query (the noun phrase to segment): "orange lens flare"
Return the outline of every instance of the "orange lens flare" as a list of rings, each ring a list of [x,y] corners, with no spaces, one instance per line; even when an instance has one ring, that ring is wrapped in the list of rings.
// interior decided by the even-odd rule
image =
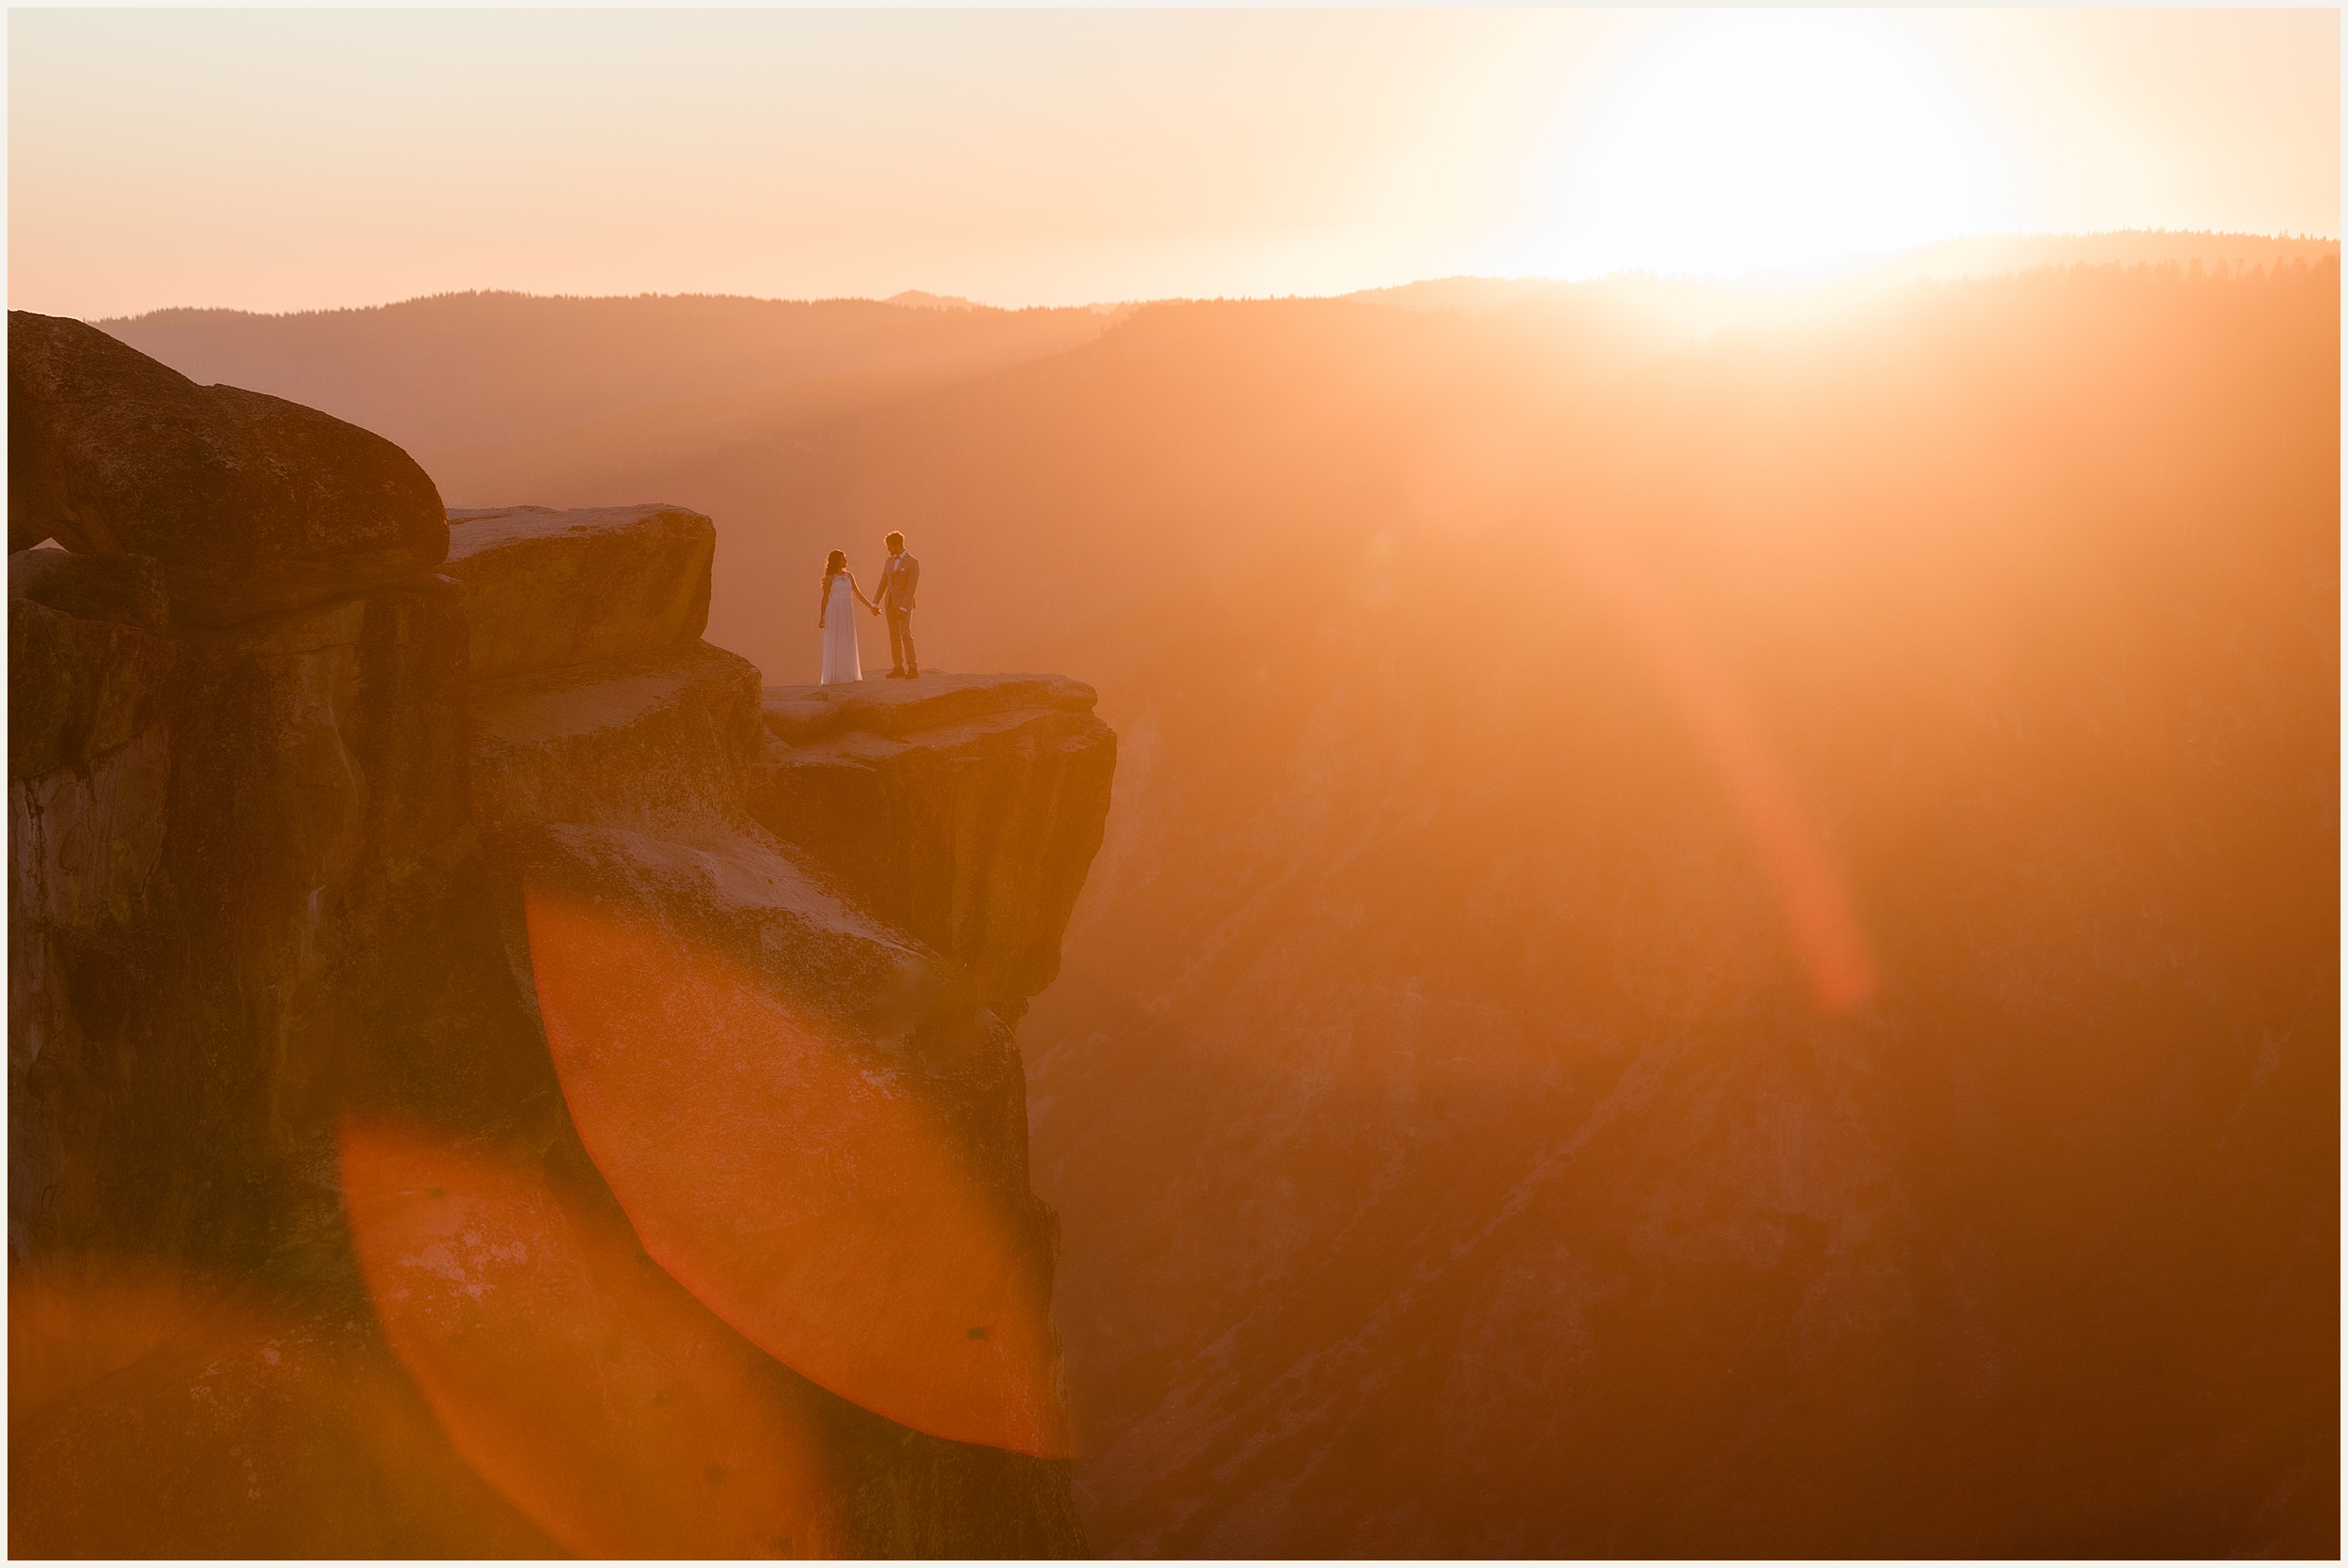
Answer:
[[[576,905],[532,887],[525,892],[530,945],[547,1039],[579,1136],[654,1258],[742,1334],[813,1381],[874,1412],[928,1434],[1053,1458],[1068,1454],[1044,1264],[1034,1242],[897,1072],[809,1023],[729,964],[649,924]]]
[[[807,1389],[728,1329],[646,1258],[618,1219],[562,1199],[537,1165],[455,1145],[447,1137],[349,1118],[341,1129],[341,1163],[346,1203],[366,1283],[393,1346],[463,1456],[548,1534],[580,1556],[747,1557],[832,1555],[842,1545],[835,1499]]]
[[[1753,715],[1677,610],[1634,567],[1612,553],[1584,543],[1580,554],[1590,579],[1607,600],[1660,680],[1718,776],[1772,884],[1810,992],[1818,1008],[1831,1015],[1849,1015],[1867,1004],[1879,984],[1876,961],[1843,880],[1801,804],[1798,792]]]
[[[540,1557],[557,1547],[467,1468],[395,1362],[344,1306],[316,1301],[305,1311],[285,1299],[156,1266],[54,1259],[13,1270],[9,1289],[9,1548],[16,1556],[70,1558]]]

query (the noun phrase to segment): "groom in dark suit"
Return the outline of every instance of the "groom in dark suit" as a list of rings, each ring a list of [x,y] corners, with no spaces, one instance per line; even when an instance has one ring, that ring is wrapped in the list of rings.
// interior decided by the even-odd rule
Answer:
[[[893,663],[888,678],[917,678],[919,673],[910,622],[915,606],[919,570],[919,561],[905,550],[904,535],[894,530],[885,537],[889,556],[882,570],[876,597],[887,617]]]

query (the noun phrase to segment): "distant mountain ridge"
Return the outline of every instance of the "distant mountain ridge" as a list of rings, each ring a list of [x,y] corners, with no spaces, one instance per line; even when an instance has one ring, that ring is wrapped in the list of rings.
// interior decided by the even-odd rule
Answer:
[[[2031,271],[2043,268],[2205,268],[2221,272],[2237,268],[2266,268],[2282,263],[2309,263],[2341,254],[2341,241],[2303,235],[2231,235],[2227,232],[2127,227],[2098,235],[1976,235],[1856,259],[1827,270],[1826,284],[1900,284]],[[1474,315],[1508,306],[1560,284],[1555,277],[1477,277],[1463,274],[1380,288],[1357,288],[1343,299],[1412,310],[1460,310]],[[1676,287],[1733,294],[1771,285],[1765,279],[1683,279]]]
[[[916,289],[908,289],[888,297],[881,302],[906,308],[947,310],[965,310],[989,308],[963,297],[937,295]]]
[[[795,423],[1034,361],[1091,342],[1145,306],[1089,304],[1006,311],[955,297],[907,289],[887,300],[780,300],[725,295],[541,296],[510,291],[448,293],[381,305],[273,315],[222,309],[172,308],[93,324],[198,381],[244,387],[310,405],[391,438],[439,477],[444,466],[477,474],[486,452],[511,447],[595,448],[613,419],[643,411],[694,452],[760,410],[786,405]],[[2337,240],[2248,235],[2128,231],[2085,236],[1998,235],[1941,242],[1861,265],[1842,280],[1896,284],[2074,265],[2170,265],[2221,269],[2338,256]],[[1749,283],[1668,281],[1629,274],[1597,281],[1460,276],[1352,292],[1346,301],[1478,315],[1546,300],[1573,312],[1597,300],[1640,302],[1651,330],[1676,336],[1708,331],[1784,293]],[[516,498],[468,493],[464,503],[499,504]]]
[[[2051,267],[2092,266],[2173,266],[2220,270],[2290,263],[2310,263],[2340,256],[2340,241],[2314,237],[2270,236],[2207,231],[2128,230],[2081,235],[2039,235],[2002,233],[1941,241],[1895,254],[1858,269],[1861,276],[1881,281],[1980,277]]]
[[[202,383],[226,383],[301,402],[386,436],[420,458],[485,440],[532,439],[635,408],[686,400],[765,392],[840,376],[899,377],[933,385],[1055,353],[1098,336],[1107,319],[1087,308],[1002,311],[990,308],[913,309],[869,300],[787,301],[724,296],[550,297],[495,292],[440,295],[368,308],[267,315],[238,311],[174,309],[94,325]]]
[[[1858,258],[1821,270],[1819,281],[1839,284],[1859,282],[1882,284],[1991,276],[2052,267],[2165,265],[2221,270],[2338,257],[2340,247],[2338,239],[2198,231],[2128,230],[2079,235],[1994,234],[1946,240],[1880,255]],[[1462,275],[1352,292],[1342,298],[1408,309],[1481,314],[1518,303],[1562,282],[1546,276],[1493,277]],[[1676,288],[1729,292],[1771,286],[1771,279],[1680,281]]]

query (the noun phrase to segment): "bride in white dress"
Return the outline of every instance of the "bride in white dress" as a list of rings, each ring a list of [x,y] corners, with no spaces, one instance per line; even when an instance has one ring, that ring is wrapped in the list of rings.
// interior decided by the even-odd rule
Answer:
[[[823,633],[820,684],[854,683],[861,680],[860,657],[854,612],[856,605],[862,605],[877,617],[880,607],[865,596],[848,570],[844,551],[833,550],[827,559],[819,598],[819,630]]]

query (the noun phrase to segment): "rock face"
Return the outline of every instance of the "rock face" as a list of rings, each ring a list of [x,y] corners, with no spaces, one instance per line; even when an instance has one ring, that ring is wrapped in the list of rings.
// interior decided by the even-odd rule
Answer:
[[[694,837],[744,824],[746,766],[757,753],[759,671],[737,656],[698,641],[673,652],[519,674],[475,684],[472,697],[472,775],[484,822],[583,822]]]
[[[1029,809],[1002,835],[1043,862],[1030,885],[1079,884],[1101,832],[1114,738],[1089,715],[1089,690],[1044,677],[965,678],[919,695],[892,780],[904,793],[834,802],[827,821],[859,850],[827,860],[809,822],[772,833],[776,744],[763,723],[757,670],[698,640],[591,663],[559,663],[564,644],[541,644],[545,666],[473,683],[471,778],[476,815],[531,908],[500,895],[509,961],[536,976],[532,995],[579,1139],[658,1263],[781,1361],[802,1373],[852,1499],[846,1540],[877,1555],[1081,1552],[1058,1410],[1057,1345],[1044,1319],[1058,1222],[1028,1192],[1024,1074],[985,951],[958,949],[907,922],[904,887],[864,878],[892,863],[869,858],[889,834],[921,830],[909,807],[951,813],[951,779],[973,760],[991,769],[990,804],[1014,809],[1026,791],[1061,803],[1057,816]],[[857,1183],[826,1188],[843,1158],[931,1184],[932,1197],[886,1225],[866,1227]],[[636,1006],[641,976],[666,964],[667,978],[626,1037],[661,1065],[639,1082],[586,1036]],[[809,1312],[767,1311],[810,1227],[827,1232],[828,1285],[781,1297],[817,1302]],[[1055,945],[1066,904],[1017,922],[1004,871],[996,930],[1018,930],[1023,953]],[[960,1301],[950,1256],[970,1247],[990,1259],[967,1278],[1015,1282],[1012,1299]],[[756,1281],[738,1280],[742,1237],[777,1237]],[[1064,746],[1079,735],[1095,770],[1076,784],[1044,736]],[[565,941],[622,942],[606,963],[573,961]],[[769,1101],[775,1107],[713,1141],[702,1130]],[[917,1297],[939,1316],[874,1325]],[[868,701],[844,722],[888,723],[893,705]],[[700,1215],[728,1215],[724,1237],[700,1233]],[[1011,737],[992,752],[963,754],[993,730]],[[844,1313],[859,1288],[876,1291],[872,1313]],[[947,794],[925,801],[914,791],[931,778],[949,780]],[[975,1345],[1002,1360],[964,1369]],[[609,548],[589,531],[573,547]],[[951,856],[951,835],[925,848]]]
[[[113,1144],[122,1130],[112,1125],[141,1022],[127,1019],[124,970],[154,972],[175,961],[179,945],[167,930],[172,903],[163,860],[171,756],[162,700],[176,650],[157,630],[76,615],[26,595],[93,573],[123,591],[155,564],[127,557],[53,567],[56,550],[23,551],[10,560],[9,976],[9,1241],[13,1259],[52,1237],[101,1235],[109,1213],[129,1197],[120,1146],[90,1159],[90,1144]]]
[[[402,1002],[416,983],[417,930],[471,841],[464,770],[462,607],[453,583],[424,577],[301,612],[175,638],[11,596],[11,930],[21,963],[11,985],[11,1245],[20,1259],[100,1241],[179,1266],[238,1269],[267,1256],[291,1228],[320,1222],[311,1178],[328,1143],[336,1087],[357,1059],[393,1049],[422,1011]]]
[[[71,323],[11,320],[11,375],[47,395],[19,404],[11,494],[68,546],[10,558],[10,1237],[12,1300],[36,1331],[12,1339],[12,1539],[38,1553],[261,1555],[1049,1555],[1080,1553],[1049,1299],[1058,1222],[1028,1191],[1024,1076],[1007,1014],[1038,984],[1101,830],[1113,743],[1074,684],[1026,676],[937,685],[900,706],[845,703],[831,746],[888,746],[883,792],[830,809],[865,861],[760,825],[780,761],[754,667],[702,641],[713,528],[669,506],[461,517],[449,573],[393,507],[328,504],[398,491],[372,438],[298,408],[239,447],[224,389],[193,389]],[[892,831],[919,838],[919,878],[860,885],[857,869]],[[251,1457],[239,1485],[218,1484],[222,1451]],[[241,583],[209,573],[269,558]]]
[[[202,387],[82,322],[11,311],[9,317],[10,544],[13,550],[51,536],[80,554],[145,554],[162,563],[176,614],[197,625],[220,625],[299,608],[416,574],[440,562],[448,530],[433,483],[405,453],[379,437],[299,405],[230,387]]]
[[[969,967],[990,1009],[1013,1022],[1059,971],[1059,938],[1102,838],[1116,756],[1115,733],[1092,715],[1096,694],[1081,683],[1052,676],[932,675],[895,682],[878,674],[854,684],[767,687],[762,710],[769,739],[757,766],[749,805],[762,824],[867,897],[875,912]]]
[[[465,585],[471,611],[471,665],[476,680],[669,650],[699,638],[706,623],[716,530],[710,518],[681,507],[656,505],[564,511],[532,506],[496,511],[452,511],[448,572]]]
[[[155,722],[172,659],[160,568],[147,557],[79,557],[55,548],[22,551],[9,561],[11,669],[23,672],[11,687],[10,776],[29,778],[70,764],[85,765],[123,745]]]
[[[9,594],[81,619],[122,624],[159,633],[169,630],[169,604],[167,589],[160,564],[149,558],[131,555],[89,556],[54,547],[21,551],[9,561]]]

